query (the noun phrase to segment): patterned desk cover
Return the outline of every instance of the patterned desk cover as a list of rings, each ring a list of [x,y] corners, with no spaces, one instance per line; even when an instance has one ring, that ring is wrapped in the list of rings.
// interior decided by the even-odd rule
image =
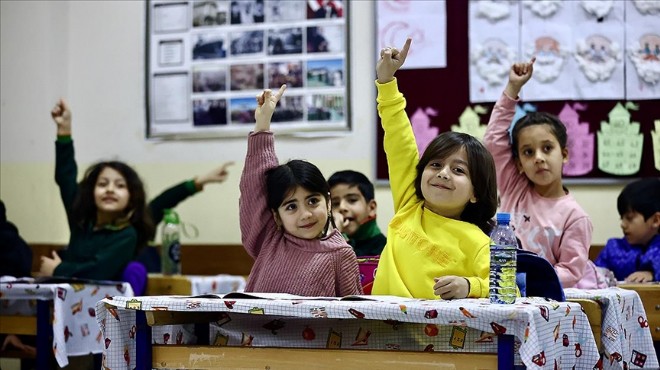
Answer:
[[[515,305],[491,305],[487,299],[466,299],[450,301],[409,299],[383,296],[366,296],[372,300],[334,300],[330,298],[274,299],[214,298],[173,296],[104,299],[97,304],[97,319],[105,338],[103,365],[110,370],[135,368],[136,342],[136,310],[149,311],[162,310],[208,312],[224,312],[223,318],[216,323],[211,335],[211,343],[216,345],[321,348],[379,349],[421,351],[444,350],[452,347],[462,352],[496,352],[497,340],[492,333],[515,335],[521,361],[530,369],[561,368],[592,369],[600,357],[586,316],[578,303],[548,301],[537,298],[519,298]],[[167,344],[190,344],[178,335],[166,338]]]
[[[0,313],[4,315],[36,315],[36,309],[34,300],[53,300],[53,334],[52,349],[58,364],[62,367],[68,365],[68,356],[76,356],[103,352],[102,336],[95,318],[97,302],[105,298],[120,295],[132,298],[133,294],[130,284],[119,282],[114,285],[76,284],[46,284],[12,283],[17,278],[6,276],[0,278]],[[21,278],[22,282],[31,278]]]
[[[219,274],[221,275],[204,276],[200,275],[185,275],[190,280],[191,284],[192,295],[213,294],[223,294],[231,292],[242,291],[244,290],[246,283],[245,277],[236,275]]]
[[[604,352],[601,356],[602,369],[648,368],[657,368],[659,365],[643,304],[637,292],[630,290],[613,287],[605,289],[584,290],[571,288],[564,290],[567,298],[586,299],[597,301],[601,306],[603,315],[601,336]]]

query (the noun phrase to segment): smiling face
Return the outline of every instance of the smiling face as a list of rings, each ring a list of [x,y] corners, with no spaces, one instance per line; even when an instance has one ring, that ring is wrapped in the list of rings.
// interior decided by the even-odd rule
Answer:
[[[107,223],[123,215],[129,203],[130,195],[126,180],[122,174],[116,170],[110,167],[105,167],[100,173],[96,181],[94,189],[94,198],[97,209],[97,223]]]
[[[638,212],[630,211],[622,215],[620,225],[625,237],[629,244],[634,245],[647,245],[653,237],[658,234],[658,229],[660,226],[660,212],[657,212],[646,220],[644,219],[644,215]]]
[[[474,189],[469,175],[467,154],[464,146],[459,149],[445,158],[437,158],[430,161],[424,168],[421,178],[421,189],[424,200],[424,206],[435,213],[450,218],[460,220],[460,216],[468,202],[475,203]]]
[[[376,217],[376,204],[375,200],[367,201],[359,189],[357,185],[351,185],[343,183],[339,183],[331,188],[331,201],[333,210],[340,213],[344,218],[344,220],[348,220],[348,224],[342,228],[342,232],[346,234],[350,237],[358,230],[361,225]]]
[[[558,197],[565,194],[562,185],[562,173],[563,163],[568,162],[568,152],[566,148],[562,149],[549,124],[535,124],[523,128],[518,132],[517,149],[518,153],[517,164],[519,171],[523,171],[529,180],[532,181],[537,192],[542,195],[548,197]]]
[[[282,226],[287,233],[302,239],[313,239],[321,237],[326,224],[328,220],[329,203],[322,193],[312,192],[298,185],[292,192],[285,197],[282,203],[277,209],[274,215],[277,224]]]

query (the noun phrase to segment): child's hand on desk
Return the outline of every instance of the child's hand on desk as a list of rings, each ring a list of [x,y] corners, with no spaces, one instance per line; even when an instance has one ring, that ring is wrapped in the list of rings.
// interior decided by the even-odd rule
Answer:
[[[435,283],[433,287],[435,295],[439,296],[443,299],[455,299],[466,298],[469,293],[469,283],[467,279],[463,277],[457,276],[446,276],[438,278],[434,278]]]
[[[628,276],[627,278],[626,276],[625,282],[630,283],[640,283],[649,282],[653,281],[653,276],[652,272],[648,271],[636,271]]]
[[[45,256],[41,256],[41,262],[40,269],[37,276],[44,276],[48,277],[53,275],[55,269],[62,261],[56,251],[52,251],[52,258],[47,257]]]
[[[32,346],[24,344],[19,337],[13,334],[8,334],[5,338],[1,348],[2,351],[4,351],[12,347],[13,347],[25,353],[30,356],[36,356],[36,348]]]

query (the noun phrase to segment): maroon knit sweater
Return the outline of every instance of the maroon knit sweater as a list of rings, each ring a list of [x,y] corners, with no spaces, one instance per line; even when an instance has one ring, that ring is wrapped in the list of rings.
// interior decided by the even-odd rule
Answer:
[[[245,292],[256,292],[285,293],[306,296],[324,296],[329,297],[362,294],[356,255],[351,247],[335,228],[328,236],[318,239],[301,239],[278,229],[271,211],[267,205],[266,170],[278,166],[278,160],[275,154],[273,132],[254,132],[249,135],[246,158],[240,182],[240,197],[239,201],[242,242],[247,252],[256,260],[250,273]]]

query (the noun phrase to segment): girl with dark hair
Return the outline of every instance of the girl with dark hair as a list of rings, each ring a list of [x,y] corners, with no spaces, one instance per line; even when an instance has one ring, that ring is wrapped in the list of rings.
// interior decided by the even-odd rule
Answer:
[[[381,255],[371,294],[378,294],[431,299],[439,296],[444,299],[487,297],[490,260],[488,232],[497,207],[497,193],[493,158],[477,139],[469,135],[450,132],[440,134],[429,145],[420,158],[410,122],[405,110],[406,102],[398,87],[394,74],[404,64],[411,42],[408,38],[402,50],[384,48],[377,64],[378,111],[385,134],[384,147],[387,157],[395,214],[388,227],[387,243]]]
[[[564,288],[579,288],[586,289],[603,288],[607,285],[599,277],[595,265],[588,259],[593,227],[589,217],[563,184],[562,177],[563,166],[569,159],[566,127],[556,116],[541,112],[531,112],[517,121],[513,128],[510,139],[508,130],[514,115],[519,92],[532,75],[535,57],[530,62],[513,64],[509,72],[509,81],[493,109],[483,142],[495,158],[502,211],[511,213],[511,223],[514,227],[522,248],[542,256],[552,264]]]
[[[145,246],[154,233],[154,226],[148,211],[143,183],[137,173],[129,166],[122,162],[114,161],[100,162],[90,167],[86,172],[81,182],[77,184],[77,167],[74,156],[74,149],[71,137],[71,113],[66,103],[61,99],[50,113],[57,127],[55,179],[60,189],[60,194],[66,210],[70,232],[70,242],[61,257],[54,251],[51,257],[42,256],[39,275],[44,276],[60,276],[107,280],[120,280],[123,270],[141,248]]]
[[[356,254],[333,224],[331,209],[329,187],[322,173],[314,164],[301,160],[292,160],[280,166],[275,152],[273,134],[270,130],[270,122],[276,106],[286,88],[283,84],[278,93],[266,90],[256,98],[258,105],[255,111],[256,126],[254,130],[248,137],[248,145],[245,163],[240,182],[240,223],[243,246],[255,260],[245,291],[250,292],[286,293],[307,296],[344,296],[362,293]]]

